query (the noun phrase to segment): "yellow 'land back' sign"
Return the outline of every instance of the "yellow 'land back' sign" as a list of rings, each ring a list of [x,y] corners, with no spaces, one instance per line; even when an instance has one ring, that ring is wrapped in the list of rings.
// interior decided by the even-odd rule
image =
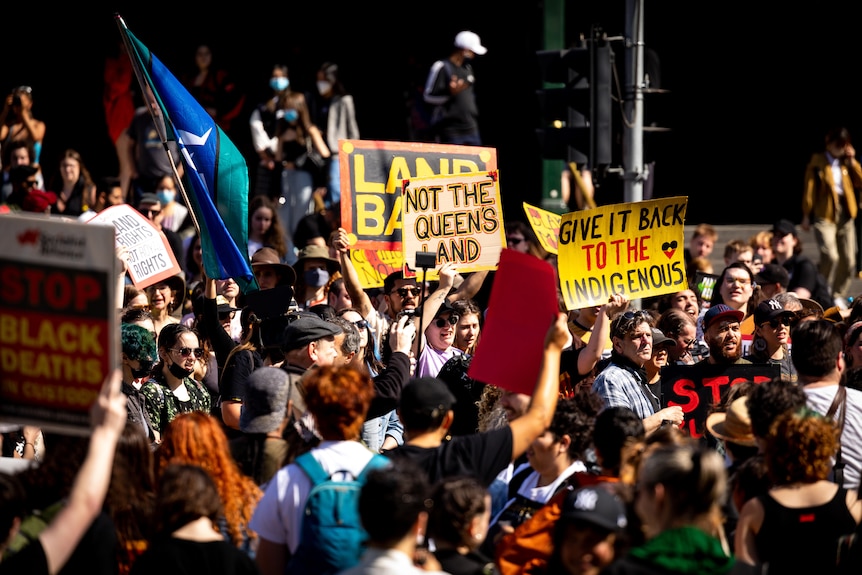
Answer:
[[[339,140],[339,160],[341,168],[341,220],[343,228],[355,237],[353,248],[402,251],[401,186],[402,180],[447,174],[462,174],[497,170],[496,148],[443,144],[356,140]],[[412,255],[407,261],[413,262]]]
[[[402,237],[405,260],[408,264],[413,261],[415,252],[435,252],[437,267],[446,262],[456,263],[458,272],[467,272],[496,269],[505,240],[505,234],[499,184],[498,171],[426,177],[404,180],[402,187],[403,232]]]
[[[684,223],[688,197],[674,197],[661,199],[611,205],[564,214],[561,219],[559,238],[558,269],[562,293],[568,310],[604,304],[613,293],[621,293],[632,299],[661,295],[682,289],[687,285],[684,260]]]

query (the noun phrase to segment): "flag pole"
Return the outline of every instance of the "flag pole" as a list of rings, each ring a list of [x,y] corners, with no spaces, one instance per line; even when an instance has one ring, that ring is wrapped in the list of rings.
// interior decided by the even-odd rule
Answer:
[[[117,22],[126,51],[130,59],[138,82],[145,95],[144,101],[150,113],[166,154],[174,176],[181,194],[187,206],[191,205],[187,192],[170,149],[164,122],[166,121],[161,115],[157,113],[150,97],[151,92],[155,95],[137,56],[137,50],[133,48],[128,36],[128,29],[123,19],[119,13],[115,13],[115,18]],[[201,236],[201,229],[194,210],[188,210],[189,214],[193,223],[197,235]]]

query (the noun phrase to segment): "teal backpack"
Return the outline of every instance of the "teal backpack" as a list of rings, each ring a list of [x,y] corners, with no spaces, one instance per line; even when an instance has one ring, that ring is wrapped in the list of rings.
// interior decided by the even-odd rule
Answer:
[[[356,565],[365,549],[367,536],[360,519],[358,505],[360,492],[369,471],[391,464],[390,459],[377,453],[354,480],[333,480],[308,451],[296,458],[295,462],[311,480],[312,486],[306,502],[300,530],[299,546],[291,558],[286,570],[287,575],[331,575]]]

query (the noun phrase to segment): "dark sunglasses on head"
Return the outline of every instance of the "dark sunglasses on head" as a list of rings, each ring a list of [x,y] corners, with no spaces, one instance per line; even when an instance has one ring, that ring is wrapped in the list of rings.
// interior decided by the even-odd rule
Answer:
[[[195,357],[199,359],[203,357],[206,351],[202,348],[197,348],[193,349],[188,347],[184,347],[179,349],[174,349],[170,350],[179,353],[183,357],[187,357],[193,353],[194,353]]]
[[[407,297],[409,294],[415,296],[420,293],[420,289],[417,287],[402,287],[395,290],[398,295],[403,298]]]
[[[773,329],[778,329],[781,325],[788,326],[792,325],[792,320],[791,316],[787,315],[783,315],[776,318],[774,318],[761,325],[769,324]]]
[[[446,318],[439,318],[435,320],[434,325],[439,328],[445,327],[447,323],[451,325],[456,325],[460,318],[457,314],[453,314]]]

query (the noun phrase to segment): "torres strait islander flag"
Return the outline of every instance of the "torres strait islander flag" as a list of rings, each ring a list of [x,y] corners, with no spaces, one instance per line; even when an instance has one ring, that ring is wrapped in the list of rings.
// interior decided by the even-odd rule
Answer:
[[[129,30],[120,16],[115,16],[138,80],[144,93],[152,92],[152,105],[158,107],[163,123],[157,117],[155,123],[163,142],[176,141],[184,167],[183,183],[201,238],[204,268],[208,278],[217,279],[233,278],[244,293],[259,289],[250,266],[247,244],[249,179],[247,166],[244,157],[211,117],[175,77]]]

